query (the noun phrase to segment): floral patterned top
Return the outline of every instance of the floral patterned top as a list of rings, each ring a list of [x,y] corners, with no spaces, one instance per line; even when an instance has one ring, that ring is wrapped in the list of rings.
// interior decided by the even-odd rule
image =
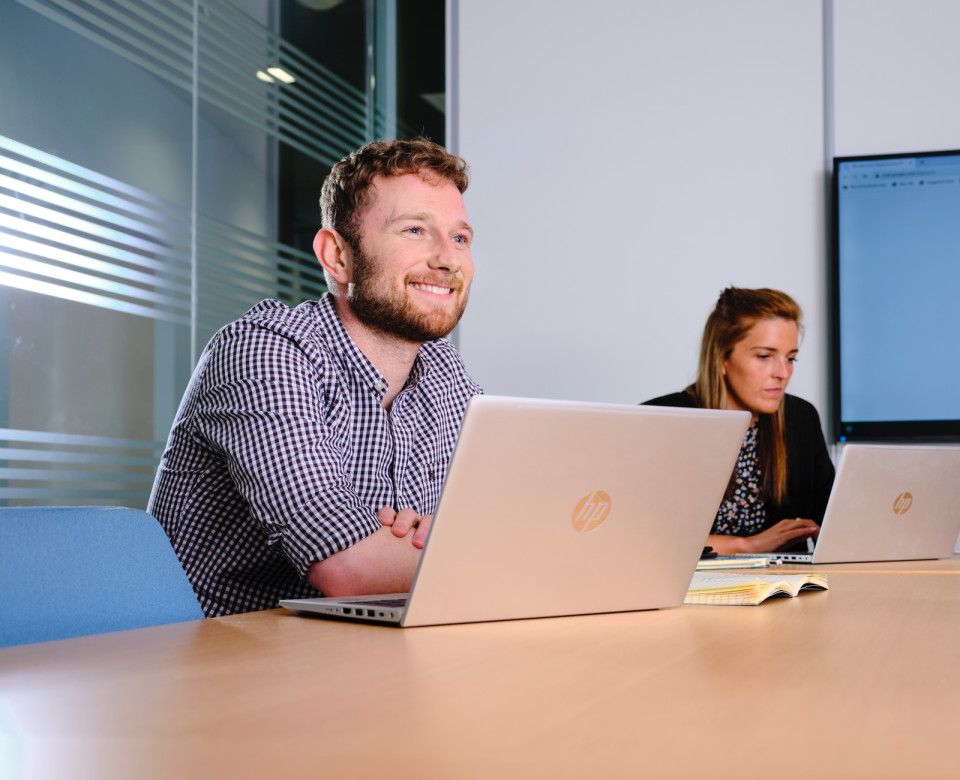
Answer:
[[[727,535],[748,536],[758,533],[766,527],[766,509],[761,495],[762,481],[762,472],[757,447],[757,437],[758,425],[755,421],[747,431],[738,457],[733,482],[733,490],[720,506],[711,533]]]

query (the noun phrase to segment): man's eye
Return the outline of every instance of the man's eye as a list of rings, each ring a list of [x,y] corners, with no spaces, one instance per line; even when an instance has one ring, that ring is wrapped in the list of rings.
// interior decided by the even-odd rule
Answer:
[[[469,241],[468,237],[463,235],[458,235],[453,237],[454,241],[461,244],[467,244]]]
[[[414,234],[419,235],[423,233],[423,229],[420,227],[410,227],[406,229],[406,232]]]

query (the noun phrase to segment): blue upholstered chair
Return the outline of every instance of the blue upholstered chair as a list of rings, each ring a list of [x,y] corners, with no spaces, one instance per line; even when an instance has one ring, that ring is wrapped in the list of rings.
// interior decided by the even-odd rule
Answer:
[[[29,508],[0,508],[0,647],[199,619],[204,616],[189,582],[159,522],[143,511],[118,507],[33,507]]]

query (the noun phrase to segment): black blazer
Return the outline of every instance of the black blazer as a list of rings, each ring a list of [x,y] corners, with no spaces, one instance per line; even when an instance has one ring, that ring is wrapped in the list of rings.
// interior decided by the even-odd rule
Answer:
[[[818,414],[813,405],[798,397],[787,394],[784,399],[785,440],[787,451],[787,490],[783,502],[778,505],[767,504],[768,527],[785,518],[809,518],[821,524],[836,471],[828,453]],[[645,401],[645,405],[697,408],[697,404],[689,393],[682,391]]]

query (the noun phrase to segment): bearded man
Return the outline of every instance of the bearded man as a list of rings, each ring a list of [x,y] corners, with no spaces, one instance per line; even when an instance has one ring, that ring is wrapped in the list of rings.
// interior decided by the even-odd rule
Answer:
[[[446,339],[465,309],[473,274],[471,229],[462,197],[468,183],[465,162],[432,142],[421,140],[372,142],[336,164],[322,186],[322,226],[313,243],[330,293],[292,308],[274,300],[265,300],[215,335],[202,355],[181,404],[147,506],[166,531],[208,617],[275,607],[280,599],[409,591],[469,397],[482,391],[468,375],[456,350]]]

